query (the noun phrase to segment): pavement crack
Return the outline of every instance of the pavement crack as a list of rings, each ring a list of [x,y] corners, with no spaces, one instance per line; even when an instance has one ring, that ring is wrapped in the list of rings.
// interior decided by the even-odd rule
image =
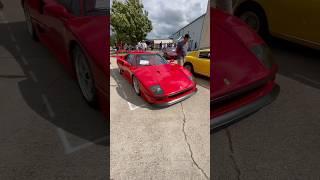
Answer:
[[[235,170],[237,173],[237,179],[240,180],[241,174],[240,168],[239,167],[235,159],[234,155],[234,151],[233,144],[230,131],[227,128],[226,130],[226,134],[228,139],[229,149],[231,153],[230,157],[233,163],[233,166]]]
[[[190,154],[190,156],[194,165],[199,169],[206,178],[207,179],[209,180],[209,178],[207,174],[205,172],[199,165],[195,160],[193,156],[193,151],[192,151],[190,143],[189,143],[187,138],[187,134],[185,130],[186,117],[182,103],[180,103],[182,112],[183,114],[183,122],[182,131],[184,135],[185,141],[188,147]]]

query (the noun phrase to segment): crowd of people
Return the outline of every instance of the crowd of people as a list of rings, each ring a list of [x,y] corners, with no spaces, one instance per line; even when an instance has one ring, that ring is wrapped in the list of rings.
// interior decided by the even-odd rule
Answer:
[[[147,46],[146,42],[142,41],[143,42],[138,42],[138,44],[136,46],[136,50],[141,50],[146,51],[148,46]]]

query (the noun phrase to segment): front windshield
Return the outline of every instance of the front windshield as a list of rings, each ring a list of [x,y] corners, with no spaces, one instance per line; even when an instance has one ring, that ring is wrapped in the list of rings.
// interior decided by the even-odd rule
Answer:
[[[172,47],[168,48],[168,51],[173,51],[173,52],[177,50],[175,49],[177,48]]]
[[[138,66],[153,66],[158,65],[167,64],[168,62],[158,54],[144,54],[142,55],[137,55],[137,62]]]

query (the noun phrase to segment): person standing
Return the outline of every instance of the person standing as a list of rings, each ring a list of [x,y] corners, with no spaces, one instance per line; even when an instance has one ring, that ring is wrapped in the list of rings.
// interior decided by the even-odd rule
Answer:
[[[162,49],[162,40],[159,45],[160,49],[161,51]]]
[[[178,64],[182,66],[184,63],[184,59],[187,53],[188,47],[188,42],[190,38],[189,34],[185,34],[184,38],[182,39],[184,40],[179,41],[177,44],[176,49]]]

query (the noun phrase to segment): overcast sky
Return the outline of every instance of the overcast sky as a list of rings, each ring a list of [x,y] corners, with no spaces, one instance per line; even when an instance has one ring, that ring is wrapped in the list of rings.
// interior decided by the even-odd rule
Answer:
[[[153,26],[153,30],[148,34],[147,38],[168,38],[172,34],[179,30],[179,29],[183,27],[206,12],[208,0],[142,0],[144,7],[149,13],[149,18],[152,22]]]
[[[208,0],[142,0],[144,7],[144,9],[148,11],[149,15],[149,19],[152,21],[153,29],[148,35],[147,38],[153,39],[158,38],[167,38],[174,33],[197,18],[205,13],[207,9]],[[111,5],[113,1],[111,0]]]

